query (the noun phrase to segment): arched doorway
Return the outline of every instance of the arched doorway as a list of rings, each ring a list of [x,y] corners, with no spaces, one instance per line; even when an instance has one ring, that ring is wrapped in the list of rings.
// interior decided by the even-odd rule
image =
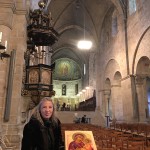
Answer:
[[[150,61],[148,57],[144,56],[140,58],[137,64],[136,75],[136,89],[137,93],[138,107],[139,117],[139,121],[146,121],[150,119],[150,71],[149,67],[150,65]]]

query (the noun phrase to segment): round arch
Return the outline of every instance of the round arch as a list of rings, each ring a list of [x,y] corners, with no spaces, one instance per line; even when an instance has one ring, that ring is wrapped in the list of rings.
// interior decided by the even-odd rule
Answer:
[[[105,78],[109,78],[111,82],[112,81],[114,80],[114,75],[118,70],[120,73],[120,67],[118,63],[115,59],[110,59],[112,60],[109,60],[105,68]]]
[[[149,40],[150,32],[150,26],[147,27],[147,28],[142,34],[139,40],[138,41],[138,42],[136,46],[134,53],[132,65],[132,74],[135,74],[136,70],[136,66],[135,68],[136,64],[137,61],[138,63],[138,59],[141,59],[137,57],[140,57],[144,54],[144,53],[142,54],[142,49],[143,50],[145,51],[143,52],[147,52],[148,55],[149,50],[145,50],[143,47],[143,46],[144,44],[145,46],[144,47],[148,47],[150,46],[150,45],[147,45],[147,46],[145,44],[144,41],[148,40],[147,41]],[[139,51],[139,54],[140,55],[141,53],[141,56],[139,56],[136,54],[138,54]],[[140,51],[138,50],[141,50],[141,51]]]
[[[144,56],[140,58],[137,64],[136,71],[136,75],[147,75],[145,76],[150,75],[150,68],[149,70],[150,63],[150,59],[146,56]]]

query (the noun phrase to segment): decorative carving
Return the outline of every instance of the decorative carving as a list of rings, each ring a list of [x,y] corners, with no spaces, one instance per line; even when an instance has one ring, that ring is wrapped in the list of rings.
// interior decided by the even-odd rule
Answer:
[[[39,80],[39,75],[38,70],[37,70],[33,69],[35,70],[30,70],[29,75],[29,83],[33,83],[37,84]]]
[[[46,55],[52,52],[53,51],[48,51],[48,47],[54,44],[58,39],[59,35],[54,29],[52,26],[52,19],[51,14],[46,13],[44,9],[47,3],[47,2],[42,0],[38,2],[39,8],[29,12],[29,17],[27,29],[27,38],[28,36],[27,43],[27,50],[24,55],[25,63],[26,66],[25,71],[25,75],[23,78],[23,82],[24,86],[22,90],[22,95],[29,95],[30,93],[31,99],[31,100],[29,108],[30,109],[34,107],[38,104],[41,99],[41,98],[45,96],[50,97],[56,93],[53,91],[53,87],[51,77],[52,72],[55,66],[55,64],[50,65],[52,66],[46,64]]]
[[[43,70],[42,73],[42,77],[41,82],[44,84],[50,84],[51,82],[50,83],[51,79],[50,81],[51,77],[51,74],[49,70]]]
[[[35,9],[34,11],[30,11],[29,15],[29,19],[28,24],[29,24],[27,28],[28,36],[31,41],[32,45],[41,46],[49,46],[54,44],[58,39],[59,35],[54,29],[52,26],[52,20],[51,13],[45,13],[43,9],[45,8],[43,7],[40,9]],[[39,7],[41,7],[40,3],[39,2]]]
[[[30,95],[30,91],[26,90],[22,88],[21,93],[22,96],[29,96]]]

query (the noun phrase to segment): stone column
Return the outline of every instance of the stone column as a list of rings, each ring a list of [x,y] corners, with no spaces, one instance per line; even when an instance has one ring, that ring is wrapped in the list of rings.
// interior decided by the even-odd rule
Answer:
[[[109,111],[110,103],[110,90],[104,90],[104,103],[105,107],[104,105],[105,110],[104,111],[106,117],[108,115],[109,117],[110,113]]]
[[[136,84],[135,77],[134,75],[131,75],[121,80],[121,90],[120,92],[122,93],[123,97],[122,96],[123,102],[123,111],[124,121],[129,122],[138,122],[139,120],[139,114],[138,105],[139,107],[137,96]]]
[[[137,93],[136,89],[135,76],[134,75],[130,75],[131,83],[132,97],[133,111],[133,120],[135,121],[139,121],[139,109],[138,107],[139,103],[138,105]]]
[[[106,90],[104,90],[104,106],[103,104],[104,110],[104,114],[105,116],[104,115],[105,119],[105,126],[108,127],[109,127],[109,123],[110,113],[110,90],[108,89]]]
[[[9,58],[7,61],[5,59],[2,63],[6,64],[1,67],[2,75],[0,72],[0,82],[1,86],[3,89],[3,93],[0,92],[0,107],[3,107],[0,115],[1,118],[3,134],[8,136],[9,142],[14,144],[16,146],[15,150],[19,150],[20,149],[19,145],[20,143],[21,125],[21,99],[22,101],[21,92],[22,80],[23,72],[24,56],[24,52],[26,49],[26,11],[23,7],[22,0],[13,1],[11,0],[0,0],[0,31],[3,32],[2,42],[4,43],[7,39],[7,52],[9,53],[13,50],[17,51],[16,52],[16,56],[14,58],[15,61],[13,71],[14,69],[13,75],[13,79],[12,77],[13,83],[10,85],[12,86],[11,91],[12,89],[12,96],[10,99],[10,114],[7,120],[9,122],[3,122],[4,113],[3,113],[5,109],[6,96],[6,91],[7,87],[6,87],[8,79]],[[1,85],[1,81],[3,82]]]
[[[5,46],[5,42],[7,41],[7,49],[5,50],[9,55],[11,50],[10,45],[10,37],[12,25],[13,18],[12,20],[13,13],[14,3],[10,1],[3,1],[1,0],[0,3],[0,32],[2,32],[2,35],[1,44]],[[8,72],[9,66],[9,62],[10,58],[4,58],[2,61],[0,58],[0,67],[1,65],[0,74],[0,105],[0,122],[2,122],[1,120],[3,120],[3,112],[5,104],[6,97],[7,83]],[[0,51],[3,52],[3,50]]]
[[[137,94],[138,106],[139,117],[139,121],[142,122],[146,121],[147,106],[146,102],[144,98],[144,92],[143,91],[147,90],[146,87],[144,89],[144,81],[147,79],[145,77],[137,76],[136,79],[136,89],[137,93],[135,94]]]
[[[118,120],[123,120],[123,105],[122,98],[121,94],[122,96],[121,89],[121,85],[119,81],[114,81],[112,84],[111,89],[111,93],[112,107],[112,118],[116,118]]]
[[[101,111],[103,114],[104,110],[103,112],[104,106],[104,101],[103,94],[104,96],[103,90],[99,90],[101,91],[97,91],[96,96],[96,109],[97,111]]]
[[[131,122],[136,121],[134,114],[135,114],[134,109],[135,106],[134,105],[135,101],[134,103],[135,99],[134,101],[133,97],[134,99],[133,94],[132,88],[133,84],[132,86],[133,82],[131,85],[131,80],[130,76],[126,76],[128,77],[122,79],[121,82],[121,88],[120,92],[122,96],[123,108],[123,113],[124,121],[127,122]]]

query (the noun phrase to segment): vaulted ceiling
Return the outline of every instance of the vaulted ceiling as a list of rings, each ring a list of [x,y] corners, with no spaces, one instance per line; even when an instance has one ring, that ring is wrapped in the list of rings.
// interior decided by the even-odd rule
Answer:
[[[124,0],[47,0],[47,6],[46,8],[48,11],[52,16],[53,26],[56,31],[60,34],[59,40],[52,46],[53,51],[52,58],[52,62],[62,58],[67,58],[71,59],[77,63],[80,67],[82,71],[83,69],[84,64],[89,65],[89,57],[91,52],[95,52],[99,51],[101,34],[105,19],[110,10],[116,9],[120,14],[123,14],[123,8]],[[93,42],[93,46],[91,50],[87,51],[83,50],[79,50],[77,47],[77,42],[83,39],[90,40]],[[38,0],[34,0],[32,1],[34,7],[35,6],[35,2],[34,4],[33,1],[37,1]]]
[[[109,10],[116,7],[121,13],[121,8],[120,1],[118,0],[51,0],[50,2],[49,0],[48,10],[51,12],[53,20],[53,25],[55,29],[59,32],[60,36],[59,40],[58,41],[53,47],[54,52],[52,57],[53,61],[58,58],[67,57],[79,62],[84,63],[88,62],[88,52],[82,51],[77,48],[77,42],[82,39],[84,38],[92,41],[93,42],[93,46],[91,51],[95,51],[98,50],[102,26],[106,15]]]

